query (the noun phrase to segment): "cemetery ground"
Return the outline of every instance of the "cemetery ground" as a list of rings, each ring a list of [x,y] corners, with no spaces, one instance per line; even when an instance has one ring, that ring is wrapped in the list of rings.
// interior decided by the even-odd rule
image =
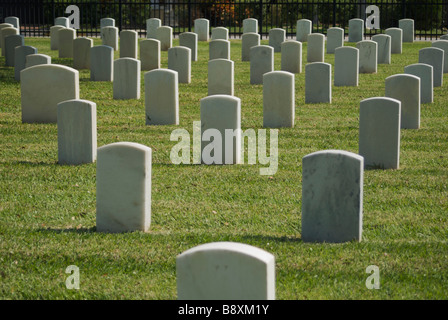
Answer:
[[[179,84],[180,122],[178,126],[145,126],[144,79],[142,71],[140,100],[113,100],[112,82],[91,82],[89,70],[80,70],[80,98],[97,103],[98,147],[118,141],[137,142],[152,148],[152,202],[151,225],[148,233],[139,232],[110,234],[96,232],[96,163],[76,166],[58,165],[57,124],[21,124],[20,83],[14,80],[14,68],[4,67],[4,57],[0,58],[0,123],[1,137],[0,160],[0,299],[176,299],[176,255],[199,244],[220,241],[242,242],[266,250],[275,256],[276,280],[276,299],[448,299],[448,76],[444,75],[444,86],[434,88],[434,103],[421,105],[421,128],[417,130],[401,129],[400,169],[396,170],[368,169],[364,173],[362,241],[338,244],[304,243],[301,238],[302,157],[315,151],[337,149],[358,153],[359,105],[362,99],[384,95],[386,77],[403,72],[405,66],[418,62],[418,49],[431,46],[430,42],[403,43],[403,54],[392,54],[392,65],[379,65],[377,74],[359,74],[359,87],[332,87],[332,104],[304,104],[305,81],[306,42],[303,46],[302,73],[295,76],[295,128],[280,128],[278,135],[278,171],[272,176],[259,175],[262,164],[250,165],[247,160],[247,142],[243,165],[173,165],[170,160],[170,151],[177,141],[169,141],[173,129],[186,128],[192,136],[194,121],[200,121],[200,100],[207,95],[208,43],[199,42],[197,62],[192,62],[191,84]],[[241,40],[231,40],[231,58],[235,63],[235,96],[241,98],[242,129],[263,129],[262,85],[249,85],[249,62],[241,62]],[[72,59],[59,59],[56,51],[50,51],[50,38],[26,38],[25,43],[52,57],[52,63],[72,66]],[[67,269],[71,264],[80,268],[80,290],[66,289]],[[379,266],[380,288],[368,290],[366,268],[371,265]],[[325,61],[334,66],[334,55],[325,53]],[[275,53],[275,70],[280,70],[280,53]],[[162,68],[167,68],[167,51],[162,53]],[[95,45],[101,44],[99,39],[94,39]]]

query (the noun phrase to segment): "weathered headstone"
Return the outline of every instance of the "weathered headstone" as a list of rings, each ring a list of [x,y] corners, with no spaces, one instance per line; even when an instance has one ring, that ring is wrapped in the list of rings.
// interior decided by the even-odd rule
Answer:
[[[160,68],[161,59],[160,46],[160,41],[155,39],[150,39],[142,40],[140,43],[140,55],[141,65],[142,71],[148,71]]]
[[[230,59],[230,41],[226,40],[222,40],[218,39],[220,40],[211,40],[209,43],[209,60],[218,59]]]
[[[289,40],[291,41],[286,41],[282,43],[281,48],[281,70],[293,73],[302,73],[302,43],[298,41]]]
[[[325,52],[325,37],[323,34],[317,33],[313,33],[308,36],[307,55],[307,62],[324,62]]]
[[[47,55],[43,54],[31,54],[26,56],[25,68],[31,67],[36,65],[47,64],[51,64],[51,57]]]
[[[364,159],[364,163],[365,167],[389,169],[399,169],[400,142],[401,102],[395,99],[383,97],[373,97],[361,101],[360,105],[359,128],[359,153]]]
[[[86,69],[90,69],[90,51],[93,46],[93,40],[89,38],[85,37],[82,37],[74,39],[73,44],[73,67],[78,70]]]
[[[97,135],[96,112],[96,103],[86,100],[75,99],[73,100],[67,100],[59,103],[57,107],[57,121],[58,143],[58,164],[64,164],[75,165],[87,163],[92,163],[96,160],[97,148]]]
[[[312,33],[312,21],[307,19],[301,19],[297,21],[296,28],[296,40],[300,42],[307,42],[308,35]]]
[[[303,242],[321,242],[338,243],[352,241],[361,241],[362,237],[363,203],[363,182],[364,162],[362,156],[350,152],[339,150],[323,150],[306,155],[302,160],[302,205],[301,234]]]
[[[59,58],[73,58],[73,42],[76,37],[76,30],[74,29],[68,28],[64,28],[58,31],[58,42]]]
[[[399,28],[389,28],[385,30],[385,34],[391,36],[391,53],[394,54],[401,54],[402,52],[403,32],[403,30]]]
[[[376,73],[377,71],[378,55],[377,50],[377,42],[370,40],[365,40],[357,43],[355,47],[359,49],[359,73]]]
[[[22,123],[57,123],[57,106],[60,102],[73,99],[79,99],[79,72],[72,68],[62,65],[51,64],[47,65],[39,65],[27,68],[21,71],[21,97],[22,119]]]
[[[146,20],[146,29],[147,33],[146,37],[149,39],[157,39],[157,30],[160,26],[161,28],[161,20],[158,18],[151,18]]]
[[[332,98],[331,83],[331,64],[322,62],[315,62],[305,65],[305,103],[331,103]]]
[[[163,27],[159,27],[156,31],[156,39],[160,41],[161,51],[168,51],[168,49],[172,47],[173,35],[173,30],[171,27],[167,26],[161,26]]]
[[[248,33],[258,33],[258,20],[253,18],[247,18],[243,20],[243,34]]]
[[[405,66],[404,71],[405,74],[409,74],[414,75],[420,78],[420,87],[421,103],[432,103],[434,94],[433,93],[433,67],[430,65],[422,63],[410,64],[412,65]]]
[[[70,26],[70,22],[68,18],[66,17],[57,17],[56,19],[55,17],[54,24],[56,26],[62,26],[66,28],[69,28]]]
[[[444,50],[444,58],[443,73],[448,73],[448,40],[437,40],[432,43],[432,47],[439,48],[443,50]]]
[[[120,58],[132,58],[137,59],[138,57],[138,35],[136,31],[132,30],[124,30],[120,32]]]
[[[371,40],[377,43],[377,63],[380,64],[391,64],[391,36],[389,35],[382,34],[379,34],[372,36]]]
[[[263,84],[263,74],[274,70],[274,51],[273,47],[264,45],[260,45],[258,46],[253,46],[250,50],[250,84]]]
[[[99,46],[95,46],[90,49],[90,81],[113,81],[113,72],[114,50],[111,46],[101,45]]]
[[[113,78],[113,99],[140,99],[140,74],[141,68],[140,61],[136,59],[127,57],[125,58],[119,58],[114,61],[113,70],[114,73]]]
[[[349,42],[356,42],[363,41],[364,39],[364,21],[361,19],[355,18],[349,20],[348,43]]]
[[[145,88],[145,99],[146,121],[146,125],[179,125],[179,106],[178,75],[176,71],[165,69],[155,69],[144,74]]]
[[[255,33],[246,33],[242,35],[242,61],[250,61],[250,50],[252,47],[260,45],[260,35]]]
[[[337,27],[332,27],[327,30],[327,54],[331,54],[335,53],[335,49],[344,45],[344,29]]]
[[[16,47],[20,46],[24,46],[24,35],[14,34],[12,35],[5,36],[4,47],[3,49],[5,53],[5,65],[10,67],[14,67],[15,49]]]
[[[187,83],[187,84],[191,82],[191,51],[189,48],[181,46],[176,46],[168,49],[168,69],[172,70],[177,71],[178,75],[178,79],[179,83]]]
[[[14,25],[12,26],[18,30],[18,34],[20,34],[20,24],[19,19],[18,17],[10,16],[9,17],[5,17],[4,22],[4,23],[8,23],[12,25]]]
[[[420,78],[416,76],[408,74],[396,74],[385,78],[385,96],[401,101],[401,128],[406,129],[419,129],[420,125]]]
[[[211,95],[200,100],[201,126],[201,161],[205,164],[237,164],[241,163],[241,100],[237,97],[226,95]]]
[[[294,74],[286,71],[274,71],[263,74],[263,127],[273,128],[288,127],[294,127],[295,109],[295,83]]]
[[[284,29],[280,28],[274,28],[269,30],[269,37],[268,41],[269,45],[270,46],[274,48],[274,52],[280,52],[281,50],[281,45],[286,39],[286,32]]]
[[[115,27],[115,19],[111,18],[104,18],[100,19],[100,28],[106,27],[110,26]]]
[[[114,51],[118,50],[119,46],[118,45],[118,29],[117,27],[107,26],[109,27],[105,27],[101,28],[101,33],[102,45],[108,46],[113,48]]]
[[[177,292],[178,300],[275,300],[275,259],[273,255],[261,249],[246,244],[231,242],[215,242],[200,245],[190,249],[177,256],[176,260]]]
[[[191,61],[197,61],[198,59],[198,36],[196,33],[192,32],[184,32],[180,34],[179,35],[179,46],[188,47],[191,51]]]
[[[433,83],[434,87],[439,87],[443,85],[443,78],[444,56],[444,50],[434,47],[428,47],[419,50],[419,58],[418,62],[428,64],[433,67]]]
[[[335,50],[334,75],[334,86],[358,86],[359,74],[359,49],[349,46],[344,47],[340,47]]]
[[[96,231],[110,233],[140,231],[146,232],[149,230],[151,219],[151,178],[152,152],[151,148],[140,144],[128,142],[118,142],[103,146],[97,149],[97,161],[96,180],[97,184],[96,193]]]
[[[230,60],[224,59],[216,59],[208,61],[208,95],[224,94],[227,95],[234,95],[234,62]]]
[[[410,43],[414,42],[414,20],[412,19],[403,19],[399,20],[399,28],[403,30],[403,42],[410,42]]]
[[[198,34],[198,41],[208,41],[210,32],[209,31],[209,21],[210,20],[201,18],[202,19],[198,19],[194,20],[194,32]]]
[[[220,39],[225,40],[229,40],[229,31],[227,28],[223,27],[216,27],[211,30],[211,40],[216,40]]]
[[[6,28],[2,28],[0,32],[0,37],[2,52],[2,56],[6,57],[5,39],[7,37],[13,35],[19,35],[18,31],[16,28],[10,27],[4,27]]]
[[[27,56],[33,54],[37,54],[37,50],[35,47],[22,45],[23,46],[19,46],[15,47],[14,56],[14,76],[16,81],[20,81],[20,73],[24,68],[25,70],[26,58]]]
[[[51,50],[58,50],[59,48],[59,35],[58,31],[66,27],[62,26],[53,26],[51,27],[50,28],[50,46]]]

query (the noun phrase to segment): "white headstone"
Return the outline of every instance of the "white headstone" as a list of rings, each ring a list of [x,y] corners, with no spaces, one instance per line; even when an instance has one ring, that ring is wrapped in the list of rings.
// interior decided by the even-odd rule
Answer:
[[[419,129],[420,125],[420,78],[416,76],[408,74],[396,74],[385,78],[385,96],[401,101],[401,128],[406,129]]]
[[[293,73],[302,73],[302,43],[298,41],[289,40],[291,41],[286,41],[282,43],[281,48],[281,70]]]
[[[211,40],[209,43],[209,60],[218,59],[230,59],[230,42],[231,41],[218,39],[219,40]]]
[[[85,37],[82,37],[74,39],[73,44],[73,67],[79,70],[86,69],[90,69],[90,51],[93,46],[93,40],[89,38]]]
[[[59,25],[65,27],[65,28],[69,28],[70,26],[70,22],[68,18],[66,17],[57,17],[56,19],[55,17],[54,25],[57,26]]]
[[[405,74],[409,74],[414,75],[420,78],[420,87],[421,103],[432,103],[434,94],[433,93],[433,67],[430,65],[422,63],[410,64],[412,65],[405,66],[404,71]]]
[[[12,24],[8,23],[1,23],[0,26],[0,48],[2,48],[2,35],[1,37],[2,29],[5,28],[14,28],[14,26]]]
[[[161,58],[160,45],[160,41],[155,39],[148,39],[140,41],[140,55],[141,65],[142,71],[148,71],[160,68]]]
[[[20,81],[20,73],[24,68],[25,70],[26,58],[27,56],[33,54],[37,54],[37,49],[34,47],[21,45],[23,46],[19,46],[15,47],[14,58],[14,73],[15,79],[16,81]]]
[[[86,100],[75,99],[73,100],[67,100],[59,103],[57,107],[58,154],[58,164],[64,164],[75,165],[87,163],[92,163],[96,160],[97,150],[97,138],[96,103]]]
[[[197,61],[198,59],[198,36],[196,33],[192,32],[184,32],[180,34],[179,35],[179,46],[188,47],[191,51],[191,61]]]
[[[433,67],[433,83],[434,87],[439,87],[443,85],[443,78],[444,56],[444,50],[434,47],[428,47],[419,50],[419,57],[418,62],[428,64]]]
[[[216,27],[211,30],[211,39],[214,40],[222,39],[223,40],[229,40],[229,31],[227,28],[223,27]]]
[[[359,153],[364,159],[364,163],[365,167],[389,169],[399,169],[400,139],[401,102],[395,99],[382,97],[373,97],[361,101],[360,105],[359,128]]]
[[[146,125],[179,125],[179,102],[178,79],[178,75],[176,71],[165,69],[155,69],[144,74],[145,88],[145,99],[146,121]]]
[[[140,61],[136,59],[132,58],[119,58],[114,61],[113,70],[113,99],[140,99],[140,74],[141,68]]]
[[[100,29],[104,27],[110,26],[115,27],[115,20],[112,18],[104,18],[100,19]]]
[[[201,99],[200,105],[201,121],[201,155],[202,163],[207,164],[237,164],[241,163],[241,100],[237,97],[226,95],[213,95]]]
[[[303,242],[321,242],[338,243],[352,241],[361,241],[362,237],[363,203],[363,180],[364,162],[362,156],[347,151],[335,150],[323,150],[306,155],[302,160],[302,205],[301,234]]]
[[[437,40],[432,43],[432,47],[439,48],[443,50],[444,50],[444,58],[443,73],[448,73],[448,40]]]
[[[363,41],[364,39],[364,21],[361,19],[355,18],[349,20],[348,43],[349,42],[356,42]]]
[[[21,97],[22,119],[22,123],[57,123],[57,106],[60,102],[73,99],[79,99],[79,71],[66,66],[53,64],[47,65],[38,65],[21,70]]]
[[[399,28],[389,28],[385,30],[386,35],[392,36],[391,37],[391,53],[394,54],[401,54],[402,52],[403,32],[403,30]]]
[[[247,18],[243,20],[243,34],[248,33],[258,33],[258,20],[253,18]]]
[[[8,23],[12,25],[13,25],[13,27],[17,29],[19,34],[20,34],[20,27],[19,18],[17,17],[12,16],[8,17],[5,17],[4,22],[4,23]]]
[[[75,29],[67,28],[63,28],[58,31],[58,42],[59,58],[73,58],[73,42],[75,38],[76,40],[76,31]]]
[[[317,33],[313,33],[308,36],[307,55],[307,62],[324,62],[325,54],[325,37],[323,34]]]
[[[138,35],[136,31],[132,30],[124,30],[120,32],[120,58],[132,58],[137,59],[138,57]]]
[[[224,94],[225,95],[234,95],[234,62],[230,60],[224,59],[216,59],[208,61],[208,95]]]
[[[194,20],[194,32],[198,34],[198,41],[208,41],[210,32],[209,31],[209,21],[210,20],[201,18],[202,19],[198,19]]]
[[[128,142],[118,142],[103,146],[97,149],[97,161],[96,180],[97,184],[96,193],[96,231],[110,233],[140,231],[146,232],[149,230],[151,219],[151,178],[152,152],[151,148],[140,144]]]
[[[281,45],[286,39],[286,32],[284,29],[278,28],[274,28],[269,30],[269,37],[268,41],[269,45],[270,46],[274,48],[274,52],[280,52],[281,50]]]
[[[380,64],[391,64],[391,37],[390,35],[382,34],[378,34],[373,36],[372,37],[372,41],[376,42],[377,44],[377,63]]]
[[[250,61],[250,50],[252,47],[260,45],[260,35],[255,33],[246,33],[242,35],[242,61]]]
[[[294,74],[286,71],[274,71],[263,74],[263,127],[273,128],[288,127],[294,127],[295,109],[295,81]]]
[[[344,47],[340,47],[335,50],[334,75],[334,86],[358,86],[359,74],[359,49],[349,46]]]
[[[359,50],[359,73],[376,73],[377,71],[378,55],[377,50],[378,50],[377,43],[371,40],[365,40],[357,43],[356,46]]]
[[[168,51],[168,49],[172,47],[173,35],[173,30],[171,27],[167,26],[161,26],[163,27],[159,27],[156,31],[156,39],[160,41],[161,51]]]
[[[336,48],[344,46],[344,29],[337,27],[332,27],[327,30],[327,53],[331,54],[335,53]]]
[[[98,45],[100,46],[95,46],[90,49],[90,81],[113,81],[113,72],[114,50],[112,47],[104,45]]]
[[[160,26],[161,28],[161,20],[158,18],[151,18],[146,20],[146,29],[147,33],[146,37],[149,39],[157,39],[157,30]]]
[[[25,68],[31,67],[36,65],[45,64],[51,64],[51,57],[47,55],[43,54],[31,54],[26,56]]]
[[[178,300],[275,300],[275,259],[273,255],[261,249],[246,244],[231,242],[215,242],[200,245],[190,249],[177,256],[176,261],[177,289]]]
[[[410,42],[410,43],[414,42],[414,20],[412,19],[403,19],[399,20],[399,28],[403,30],[403,42]]]
[[[189,48],[181,46],[176,46],[168,49],[168,69],[175,70],[178,74],[178,79],[179,83],[187,83],[187,84],[191,82],[191,51]]]
[[[66,27],[62,26],[53,26],[51,27],[50,28],[50,46],[51,50],[58,50],[59,48],[59,35],[58,31]]]
[[[260,45],[258,46],[253,46],[250,50],[250,84],[263,84],[263,74],[274,70],[274,51],[273,47],[264,45]]]
[[[331,103],[332,98],[331,81],[331,64],[322,62],[315,62],[305,65],[305,103]]]
[[[12,35],[19,35],[18,31],[16,28],[10,27],[5,27],[1,29],[0,33],[0,37],[2,52],[2,56],[6,56],[5,38]]]
[[[114,51],[118,50],[119,46],[118,45],[118,29],[117,27],[107,26],[109,27],[105,27],[101,28],[101,33],[102,45],[104,45],[112,47]]]
[[[303,43],[303,42],[307,42],[308,35],[312,33],[312,21],[307,19],[301,19],[297,21],[296,28],[296,40]]]
[[[11,35],[7,35],[5,38],[3,50],[5,53],[5,65],[7,66],[14,67],[15,63],[14,61],[15,55],[15,48],[19,46],[24,46],[24,36],[22,35],[17,34],[13,34]]]

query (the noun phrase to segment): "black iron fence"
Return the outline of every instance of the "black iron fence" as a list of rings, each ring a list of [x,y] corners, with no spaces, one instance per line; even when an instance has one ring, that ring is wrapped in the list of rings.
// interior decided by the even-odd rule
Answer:
[[[100,19],[107,17],[114,18],[119,29],[132,29],[137,31],[142,38],[146,35],[146,20],[154,17],[162,20],[162,25],[171,26],[175,35],[187,31],[194,31],[194,20],[200,18],[210,19],[210,28],[221,26],[227,27],[231,37],[240,37],[242,33],[242,21],[247,18],[257,18],[261,36],[265,38],[271,28],[285,28],[288,37],[295,37],[297,20],[304,18],[313,21],[313,32],[326,33],[328,28],[335,26],[348,30],[348,21],[353,18],[366,19],[370,14],[365,12],[368,5],[377,5],[380,13],[380,29],[366,29],[366,36],[382,33],[389,27],[398,27],[398,20],[405,18],[414,19],[416,39],[432,39],[447,33],[448,19],[448,1],[436,0],[383,0],[379,1],[361,0],[329,0],[323,1],[293,0],[98,0],[94,1],[82,0],[0,0],[0,23],[8,16],[15,16],[20,19],[21,33],[27,36],[48,36],[50,27],[54,24],[55,17],[70,17],[70,12],[66,14],[66,9],[70,4],[79,7],[80,27],[77,35],[100,36]]]

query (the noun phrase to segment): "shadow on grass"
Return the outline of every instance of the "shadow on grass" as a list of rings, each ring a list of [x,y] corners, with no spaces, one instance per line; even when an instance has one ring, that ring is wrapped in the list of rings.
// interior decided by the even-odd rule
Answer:
[[[255,235],[244,235],[240,237],[243,239],[247,239],[249,243],[250,242],[257,242],[261,243],[272,242],[295,243],[303,243],[303,240],[298,236],[275,236]]]
[[[77,227],[69,228],[40,228],[36,231],[46,233],[54,233],[58,234],[67,233],[86,234],[88,233],[92,234],[97,233],[96,230],[96,225],[95,227],[87,228],[75,228]]]
[[[58,163],[57,161],[53,162],[46,162],[40,161],[40,162],[22,161],[12,161],[11,164],[16,165],[24,165],[33,167],[46,166],[53,166],[58,165]],[[4,161],[3,163],[5,163]],[[9,163],[8,161],[7,163]]]

